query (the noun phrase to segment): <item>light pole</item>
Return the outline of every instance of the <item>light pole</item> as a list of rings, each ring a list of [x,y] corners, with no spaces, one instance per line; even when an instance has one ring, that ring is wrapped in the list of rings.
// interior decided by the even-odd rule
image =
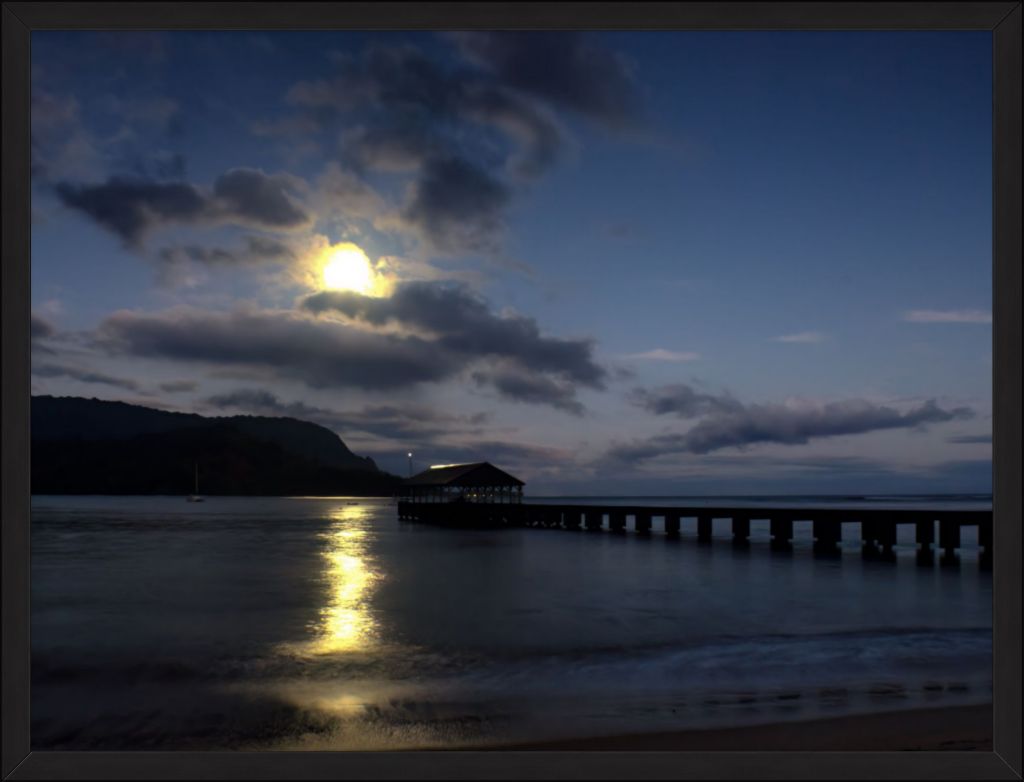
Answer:
[[[409,477],[411,478],[413,474],[412,467],[412,456],[413,456],[412,452],[407,453],[408,459],[408,469]]]

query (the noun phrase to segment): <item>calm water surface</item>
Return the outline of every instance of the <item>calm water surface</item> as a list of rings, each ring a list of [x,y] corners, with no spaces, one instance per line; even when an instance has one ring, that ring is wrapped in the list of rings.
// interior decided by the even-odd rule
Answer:
[[[689,519],[679,541],[604,534],[526,529],[463,531],[399,522],[390,500],[215,497],[196,505],[177,497],[34,497],[32,522],[32,739],[34,748],[147,749],[383,749],[469,746],[515,741],[765,722],[936,705],[988,702],[991,698],[991,576],[977,567],[973,531],[965,530],[960,568],[916,567],[912,537],[901,538],[897,564],[863,561],[854,542],[837,559],[816,558],[810,550],[810,528],[799,525],[793,553],[769,552],[767,523],[753,522],[749,549],[729,546],[727,525],[715,530],[721,542],[699,547]],[[988,498],[899,498],[931,507],[979,507]],[[821,498],[786,498],[775,503],[825,504]],[[897,503],[893,497],[839,502]]]

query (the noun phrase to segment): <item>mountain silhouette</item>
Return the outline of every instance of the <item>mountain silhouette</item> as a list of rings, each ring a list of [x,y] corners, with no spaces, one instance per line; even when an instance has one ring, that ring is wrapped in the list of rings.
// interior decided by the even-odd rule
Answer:
[[[75,397],[33,396],[31,406],[32,494],[190,494],[194,488],[194,471],[198,464],[201,493],[209,495],[390,495],[401,479],[379,470],[372,459],[353,454],[337,434],[317,424],[296,419],[249,416],[213,417],[164,411],[125,403]]]

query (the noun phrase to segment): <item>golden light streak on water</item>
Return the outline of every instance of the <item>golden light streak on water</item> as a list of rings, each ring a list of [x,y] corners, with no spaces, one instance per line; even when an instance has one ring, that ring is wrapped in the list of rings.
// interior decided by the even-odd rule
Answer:
[[[368,548],[372,515],[366,506],[337,506],[330,511],[331,528],[322,534],[324,548],[322,553],[323,567],[321,578],[326,587],[327,603],[321,608],[316,625],[312,628],[316,637],[309,646],[308,651],[315,654],[331,654],[369,650],[377,644],[377,623],[370,609],[370,598],[380,577],[368,552]]]

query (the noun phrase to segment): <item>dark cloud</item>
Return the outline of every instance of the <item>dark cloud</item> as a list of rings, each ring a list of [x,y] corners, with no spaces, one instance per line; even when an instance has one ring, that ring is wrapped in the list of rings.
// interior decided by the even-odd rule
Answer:
[[[429,162],[457,156],[464,145],[454,139],[460,125],[473,124],[496,130],[515,147],[507,159],[510,172],[526,177],[537,177],[556,163],[564,143],[563,133],[552,116],[530,101],[500,88],[467,81],[450,87],[456,92],[450,107],[454,114],[438,119],[436,107],[389,107],[386,111],[378,110],[370,122],[346,130],[342,135],[343,157],[348,165],[357,171],[374,170],[392,172],[416,171]]]
[[[430,122],[416,115],[396,115],[371,125],[363,125],[352,128],[344,133],[342,142],[346,160],[351,167],[361,171],[368,169],[390,172],[416,171],[427,159],[445,154],[447,145]]]
[[[65,168],[77,168],[80,163],[88,167],[96,161],[98,156],[93,139],[81,128],[79,103],[75,98],[55,95],[34,86],[31,93],[31,172],[34,179],[46,178],[54,170]]]
[[[617,57],[574,35],[566,34],[569,49],[561,60],[555,56],[549,38],[537,38],[540,55],[555,68],[556,83],[546,93],[539,91],[518,65],[520,48],[530,43],[521,37],[497,49],[489,39],[465,39],[463,45],[479,55],[456,65],[442,63],[415,46],[370,46],[360,54],[339,56],[335,78],[296,83],[288,93],[288,100],[308,113],[302,122],[290,122],[290,127],[337,133],[343,119],[358,111],[359,125],[341,131],[341,159],[346,167],[361,174],[369,169],[412,174],[405,202],[393,226],[414,230],[440,253],[494,252],[500,244],[504,214],[512,192],[504,177],[509,174],[522,178],[537,178],[557,162],[566,143],[565,134],[550,108],[537,98],[541,93],[551,106],[568,107],[607,123],[622,124],[636,102],[624,69]]]
[[[668,480],[672,492],[683,494],[718,494],[765,495],[778,494],[780,487],[792,494],[839,494],[862,495],[920,493],[991,493],[991,460],[945,462],[928,465],[912,465],[859,457],[841,457],[819,456],[800,458],[777,457],[766,454],[719,455],[709,454],[672,466],[670,474],[660,474],[648,468],[643,472],[633,469],[629,463],[608,461],[598,465],[595,472],[580,479],[581,470],[577,468],[569,480],[559,480],[552,490],[563,494],[586,493],[597,480],[606,493],[639,496],[665,493]]]
[[[190,380],[176,380],[164,382],[159,384],[159,389],[168,393],[183,393],[192,392],[198,389],[198,382]]]
[[[73,184],[65,182],[56,185],[57,195],[65,206],[81,211],[103,227],[121,237],[128,244],[137,246],[147,231],[156,226],[172,222],[196,222],[204,217],[208,207],[207,200],[198,188],[188,183],[155,181],[114,177],[102,184],[90,185]]]
[[[946,439],[946,442],[953,444],[992,444],[992,435],[988,434],[986,435],[973,435],[953,436]]]
[[[359,432],[390,440],[401,440],[406,447],[420,447],[438,437],[479,433],[488,416],[481,414],[464,416],[447,414],[423,405],[367,405],[351,411],[339,411],[297,402],[285,402],[271,392],[261,389],[241,389],[212,396],[205,400],[206,404],[219,410],[230,409],[256,414],[291,417],[315,422],[333,429],[342,435]]]
[[[793,408],[780,405],[751,405],[741,412],[713,416],[700,422],[687,433],[688,449],[696,453],[704,453],[726,447],[733,447],[765,442],[788,444],[804,444],[811,439],[863,433],[891,429],[904,429],[970,417],[972,410],[962,407],[947,410],[940,408],[932,399],[904,413],[892,408],[858,400],[850,400],[825,404],[821,407]]]
[[[31,351],[33,355],[56,355],[57,351],[50,342],[58,336],[58,330],[55,324],[44,317],[33,312],[31,316],[30,333]]]
[[[149,314],[124,310],[107,317],[93,335],[93,345],[111,354],[213,364],[221,368],[258,372],[267,377],[298,381],[317,388],[402,389],[419,383],[442,382],[473,368],[475,382],[493,386],[504,396],[526,402],[547,404],[576,414],[582,410],[574,398],[578,384],[602,389],[607,372],[592,359],[592,342],[542,336],[534,320],[518,315],[499,317],[464,287],[426,283],[399,284],[393,297],[379,299],[349,292],[327,292],[308,297],[301,306],[313,314],[333,311],[347,315],[354,323],[312,318],[297,312],[253,309],[224,313],[185,309]],[[389,324],[404,325],[403,334],[377,328]]]
[[[693,418],[711,414],[728,414],[742,411],[742,404],[727,394],[717,395],[699,392],[684,384],[672,384],[654,389],[636,388],[629,397],[632,403],[657,415],[673,414],[681,418]]]
[[[495,128],[517,144],[518,150],[507,162],[512,173],[528,178],[538,177],[555,164],[564,145],[563,133],[554,119],[540,107],[509,91],[498,88],[477,85],[466,88],[462,113],[466,118]]]
[[[53,337],[57,332],[56,326],[40,315],[33,312],[31,316],[30,335],[32,340],[43,339]]]
[[[296,184],[295,179],[281,175],[270,176],[256,169],[235,168],[225,173],[214,182],[213,193],[218,209],[223,211],[227,217],[248,224],[270,228],[292,228],[305,225],[310,219],[296,204],[288,193]]]
[[[457,32],[454,37],[462,51],[471,62],[490,71],[503,84],[541,97],[556,105],[571,109],[585,116],[617,127],[635,123],[640,110],[638,91],[629,65],[621,56],[598,45],[589,34],[568,31],[546,32],[473,32]]]
[[[105,385],[132,391],[137,391],[140,387],[138,383],[129,379],[120,378],[84,368],[75,366],[52,363],[32,365],[32,376],[44,378],[68,378],[84,383]]]
[[[573,384],[566,381],[535,373],[513,364],[509,364],[494,370],[475,372],[472,378],[480,385],[491,385],[505,398],[524,403],[548,405],[575,415],[583,415],[584,406],[576,400],[576,390]]]
[[[482,169],[459,157],[446,157],[429,160],[412,186],[408,201],[402,212],[404,222],[416,230],[437,250],[442,252],[487,251],[496,249],[497,238],[503,230],[503,212],[511,194],[506,186]]]
[[[634,403],[659,415],[672,415],[685,419],[701,418],[687,432],[662,434],[645,440],[617,446],[607,455],[617,461],[642,460],[673,453],[705,454],[725,448],[741,448],[758,443],[803,444],[815,439],[895,429],[911,429],[931,424],[972,417],[974,411],[965,407],[942,409],[931,399],[903,413],[891,407],[860,400],[845,400],[818,405],[744,404],[727,395],[716,396],[697,392],[685,385],[676,385],[650,391],[638,388],[631,397]]]
[[[421,111],[436,117],[449,117],[457,110],[464,74],[443,67],[417,47],[410,45],[395,46],[372,44],[357,55],[343,55],[336,58],[337,74],[332,80],[303,81],[291,86],[286,99],[294,105],[318,111],[320,119],[328,123],[342,114],[367,106],[380,107],[399,112]]]
[[[276,311],[240,311],[225,313],[188,310],[152,314],[124,311],[106,317],[94,337],[98,346],[112,353],[260,370],[272,376],[302,382],[312,387],[357,387],[367,389],[393,389],[449,378],[462,368],[464,361],[415,336],[403,337],[373,333]]]
[[[261,389],[241,389],[211,396],[205,400],[206,405],[219,409],[236,409],[258,414],[291,417],[320,423],[326,418],[334,418],[337,414],[332,411],[298,402],[285,403],[272,393]]]
[[[475,295],[464,285],[434,282],[408,282],[397,285],[391,297],[384,298],[372,297],[346,291],[323,292],[306,298],[302,303],[303,308],[315,313],[335,311],[355,320],[379,327],[394,323],[402,325],[424,335],[429,334],[446,350],[468,356],[512,360],[535,377],[541,373],[558,375],[568,381],[602,389],[607,373],[593,358],[593,344],[590,340],[553,338],[542,335],[536,320],[520,315],[500,316],[493,312],[485,300]],[[503,373],[491,373],[495,377],[507,377],[504,385],[511,388],[515,383],[509,369]]]
[[[310,218],[292,199],[289,193],[295,187],[296,179],[282,175],[268,175],[253,169],[234,169],[217,178],[211,192],[191,183],[176,181],[161,181],[145,178],[113,177],[100,184],[75,184],[64,182],[55,185],[56,193],[64,205],[82,212],[106,229],[116,234],[129,246],[138,246],[150,231],[171,224],[229,223],[264,229],[292,229],[308,224]]]
[[[319,190],[324,202],[324,211],[350,219],[361,219],[372,220],[386,212],[385,202],[375,190],[352,171],[332,162],[326,168],[318,181]]]
[[[240,247],[236,248],[206,247],[199,245],[178,245],[162,248],[157,256],[161,263],[172,266],[187,263],[195,263],[210,267],[220,266],[231,267],[249,266],[273,263],[285,263],[296,259],[295,251],[285,243],[270,237],[251,235],[244,238]]]

